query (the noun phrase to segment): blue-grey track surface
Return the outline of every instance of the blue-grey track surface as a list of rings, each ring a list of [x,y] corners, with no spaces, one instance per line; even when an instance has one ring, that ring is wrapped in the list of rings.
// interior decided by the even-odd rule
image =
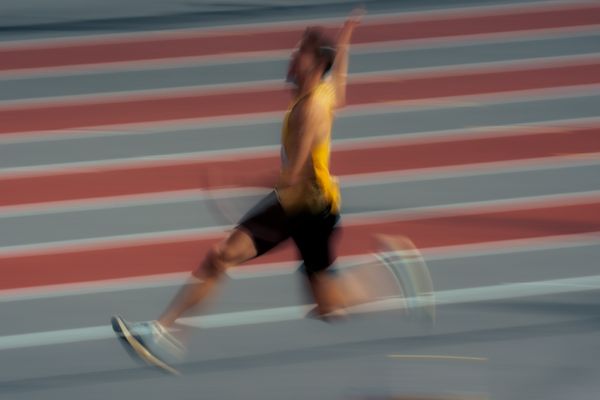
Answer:
[[[581,234],[422,249],[440,300],[435,327],[420,326],[397,310],[371,313],[333,324],[293,316],[308,302],[303,277],[289,264],[266,269],[255,266],[232,272],[215,299],[199,315],[223,317],[221,325],[191,328],[189,355],[178,366],[183,376],[171,377],[131,359],[110,332],[109,318],[116,313],[134,320],[156,319],[185,278],[185,272],[46,287],[25,282],[0,292],[0,399],[7,399],[339,399],[434,399],[595,400],[600,398],[600,264],[600,227],[590,214],[590,226]],[[351,225],[363,218],[404,215],[407,220],[469,207],[536,207],[536,202],[558,204],[596,203],[600,194],[600,155],[594,149],[576,154],[559,151],[547,158],[374,175],[341,176],[345,218]],[[276,153],[281,114],[276,113],[214,121],[170,121],[152,126],[84,127],[67,132],[0,135],[0,197],[5,179],[139,164],[150,162],[183,163],[187,159]],[[221,29],[345,16],[359,1],[166,1],[150,0],[75,1],[3,0],[0,4],[0,46],[30,46],[85,37],[102,40],[103,35],[154,34],[188,28]],[[454,135],[481,140],[488,132],[509,136],[589,124],[599,126],[600,90],[598,85],[580,85],[545,91],[527,91],[452,100],[381,104],[340,110],[335,126],[333,148],[357,148],[373,140],[394,145],[452,140]],[[215,210],[213,198],[201,191],[180,191],[128,197],[75,199],[69,202],[0,206],[0,281],[7,279],[21,258],[38,252],[60,251],[65,246],[119,246],[119,240],[171,240],[169,235],[220,232],[229,226]],[[119,96],[185,89],[227,90],[282,83],[288,56],[278,53],[260,57],[250,55],[129,64],[48,71],[41,70],[0,72],[0,108]],[[351,55],[350,77],[411,74],[498,68],[599,59],[600,26],[568,30],[534,30],[502,36],[464,36],[447,40],[441,37],[418,43],[389,42],[377,47],[360,46]],[[404,15],[417,18],[436,13],[510,12],[513,7],[553,7],[571,2],[499,0],[362,0],[372,17]],[[240,204],[251,204],[260,194],[249,192],[237,196]],[[39,274],[52,274],[53,265],[39,265]],[[520,229],[515,221],[503,220],[507,230]],[[270,322],[254,316],[280,313]]]

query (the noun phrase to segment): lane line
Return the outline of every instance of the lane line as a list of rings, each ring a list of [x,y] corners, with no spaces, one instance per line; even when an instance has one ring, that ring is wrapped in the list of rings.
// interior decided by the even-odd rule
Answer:
[[[371,215],[358,224],[356,219],[344,223],[340,243],[335,247],[339,255],[357,255],[377,251],[376,235],[408,235],[419,248],[472,244],[491,241],[510,240],[572,234],[590,234],[600,229],[600,195],[541,202],[509,204],[479,210],[475,207],[457,210],[432,210],[422,213],[420,219],[410,215]],[[0,287],[4,289],[101,280],[179,272],[187,272],[196,268],[200,257],[226,236],[226,232],[216,232],[205,237],[189,231],[173,231],[154,235],[122,235],[112,240],[94,240],[69,246],[56,246],[43,248],[39,245],[29,248],[20,247],[18,252],[0,255],[0,268],[6,277],[0,283]],[[292,244],[286,242],[280,249],[246,265],[297,260]]]
[[[166,69],[179,66],[192,65],[206,66],[227,63],[243,63],[250,59],[257,58],[270,60],[289,58],[291,49],[276,50],[232,53],[207,56],[195,56],[171,58],[155,59],[150,63],[146,60],[117,62],[97,64],[88,64],[60,67],[29,68],[24,70],[0,70],[0,79],[22,79],[71,75],[84,75],[90,73],[131,70]],[[392,48],[421,49],[438,47],[457,46],[465,44],[490,43],[506,41],[526,40],[530,37],[536,38],[555,37],[566,37],[597,34],[600,24],[586,24],[582,25],[542,29],[529,29],[490,33],[461,35],[413,39],[387,40],[378,42],[366,43],[356,43],[352,45],[352,51],[367,54],[371,52],[388,51]]]
[[[283,78],[272,79],[196,85],[181,87],[174,87],[145,89],[45,97],[13,100],[0,100],[0,112],[12,110],[46,108],[73,105],[87,105],[135,101],[149,99],[173,98],[198,95],[206,95],[241,94],[249,92],[269,92],[286,87]],[[541,57],[519,58],[499,61],[479,62],[427,67],[385,69],[366,72],[353,73],[348,75],[348,83],[350,87],[360,84],[368,84],[391,80],[417,80],[427,78],[440,78],[467,75],[476,75],[513,72],[520,73],[533,69],[543,71],[553,68],[579,67],[583,65],[594,64],[600,62],[600,52],[591,52],[587,53]]]
[[[260,91],[281,88],[283,80],[281,77],[272,79],[203,84],[183,85],[169,87],[93,92],[82,94],[56,95],[46,95],[39,97],[0,100],[0,112],[5,108],[12,109],[20,107],[47,107],[72,103],[81,104],[110,101],[131,100],[146,97],[153,97],[163,95],[167,97],[192,95],[201,93],[218,95],[231,92]],[[564,65],[573,65],[592,62],[599,60],[600,52],[585,52],[580,54],[558,55],[523,58],[512,58],[496,61],[488,61],[432,66],[426,66],[406,68],[387,68],[383,66],[375,71],[350,73],[348,77],[348,83],[367,83],[384,79],[417,79],[430,76],[435,77],[441,74],[446,76],[461,75],[465,73],[505,72],[547,64]]]
[[[257,29],[270,30],[294,27],[299,28],[304,27],[308,24],[337,24],[345,21],[346,15],[337,17],[331,17],[304,19],[297,19],[286,21],[270,21],[228,24],[216,26],[142,31],[138,32],[116,33],[108,33],[48,38],[20,39],[0,42],[0,49],[36,47],[43,45],[74,45],[104,42],[108,39],[118,41],[143,39],[147,38],[174,37],[196,33],[223,34],[234,31],[252,31]],[[529,9],[545,8],[549,6],[576,5],[585,6],[589,5],[591,1],[577,0],[549,0],[544,2],[534,1],[522,1],[509,4],[454,6],[453,7],[408,11],[377,13],[365,15],[364,21],[377,20],[383,17],[394,18],[417,18],[462,16],[466,13],[471,13],[475,16],[479,13],[496,12],[494,13],[521,11]],[[519,6],[526,8],[518,10]]]
[[[342,185],[348,187],[359,186],[363,181],[368,180],[378,184],[400,182],[410,182],[432,180],[444,178],[475,176],[492,174],[496,172],[539,171],[556,168],[568,168],[578,166],[592,166],[597,164],[600,153],[577,153],[583,156],[581,158],[565,155],[524,159],[493,162],[488,162],[442,167],[421,168],[404,171],[391,171],[346,175],[339,176]],[[546,162],[556,163],[552,165],[544,166]],[[574,164],[575,160],[580,161],[579,165]]]
[[[574,293],[589,291],[600,290],[600,275],[578,277],[530,282],[522,282],[440,291],[435,293],[436,305],[446,305],[472,303],[487,301],[509,300],[515,298]],[[182,318],[179,322],[184,325],[205,329],[214,329],[299,320],[304,319],[307,312],[313,308],[314,304],[272,308],[238,312],[232,312],[194,317]],[[0,350],[10,350],[51,345],[67,344],[114,338],[111,326],[107,325],[40,332],[26,333],[14,335],[0,336]],[[390,311],[404,309],[405,303],[404,299],[389,299],[367,305],[363,307],[355,307],[356,313]],[[427,302],[428,298],[415,300]]]
[[[1,177],[0,181],[5,193],[0,200],[0,206],[10,206],[87,198],[97,198],[192,189],[204,189],[241,186],[254,187],[272,187],[277,178],[280,161],[277,153],[273,151],[270,155],[247,159],[239,155],[225,159],[158,161],[141,161],[133,167],[121,168],[118,164],[74,170],[67,167],[66,171],[54,169],[28,171]],[[397,171],[399,175],[433,172],[435,168],[457,166],[468,168],[485,163],[496,163],[556,156],[559,152],[592,154],[599,151],[598,128],[591,125],[569,129],[547,127],[545,134],[538,129],[529,134],[492,137],[476,139],[452,140],[428,143],[378,147],[358,149],[334,150],[331,160],[333,174],[341,177],[360,174],[388,173],[392,174]]]
[[[420,248],[420,251],[427,262],[481,257],[572,249],[600,246],[600,231],[587,234],[562,235],[512,240],[505,240],[464,245],[458,245]],[[181,272],[131,278],[124,278],[87,282],[83,282],[0,290],[0,303],[89,295],[127,291],[181,286],[189,276],[189,272]],[[250,265],[231,268],[226,272],[231,279],[239,280],[268,278],[296,273],[298,266],[298,262],[276,262],[259,265]],[[372,254],[363,255],[345,256],[339,257],[336,263],[336,268],[346,268],[368,262],[372,259]]]
[[[344,214],[343,226],[348,227],[383,223],[387,222],[414,221],[424,219],[475,215],[485,213],[492,213],[533,210],[542,208],[563,207],[590,204],[600,201],[600,190],[585,191],[502,199],[455,203],[442,205],[400,208],[382,211],[371,211],[348,214]],[[190,240],[215,239],[222,237],[227,230],[231,229],[232,225],[219,226],[128,234],[27,244],[6,246],[0,247],[0,261],[4,259],[37,255],[68,252],[76,252],[125,247],[157,243],[166,243]]]
[[[296,42],[302,31],[296,27],[286,27],[274,34],[273,30],[259,30],[231,32],[224,35],[186,35],[179,37],[113,41],[94,44],[89,41],[69,46],[53,46],[5,49],[0,51],[2,58],[11,61],[3,66],[3,70],[12,70],[80,64],[93,64],[102,62],[168,58],[173,57],[222,53],[292,47]],[[450,36],[471,33],[484,33],[522,29],[547,28],[578,25],[596,24],[600,21],[596,11],[599,7],[591,3],[530,9],[514,8],[505,13],[493,12],[486,12],[475,15],[456,15],[451,18],[419,18],[398,23],[398,19],[393,19],[375,21],[371,20],[357,28],[354,43],[361,43],[403,38]],[[333,33],[338,29],[337,23],[326,27]]]
[[[435,180],[473,177],[487,175],[491,176],[519,172],[529,172],[566,169],[595,166],[600,164],[600,152],[595,153],[580,153],[580,157],[575,157],[571,154],[503,162],[467,164],[456,166],[419,169],[410,172],[398,171],[338,176],[342,187],[359,187],[369,185],[394,184]],[[102,210],[140,206],[193,202],[224,197],[231,199],[264,195],[271,189],[267,188],[240,187],[228,189],[195,189],[170,191],[96,198],[55,201],[8,206],[0,206],[0,219],[39,215],[47,215],[71,212]]]
[[[549,207],[590,204],[600,199],[600,190],[585,191],[535,196],[526,196],[518,198],[500,199],[457,203],[440,206],[431,206],[413,207],[395,210],[383,211],[371,211],[349,214],[344,221],[344,226],[357,226],[375,223],[382,223],[394,221],[409,221],[427,218],[442,218],[452,216],[466,216],[487,213],[505,212],[514,210],[523,211]]]
[[[376,135],[343,139],[332,137],[333,153],[361,149],[375,149],[380,147],[428,144],[464,140],[490,139],[504,137],[516,137],[524,135],[545,134],[555,132],[565,132],[572,129],[579,129],[600,125],[600,117],[584,117],[586,118],[552,119],[537,122],[503,125],[477,126],[455,129],[444,129],[411,133],[400,132],[396,134]],[[59,174],[72,170],[76,171],[91,168],[98,172],[98,168],[111,169],[117,169],[144,166],[170,165],[171,163],[207,160],[224,161],[232,158],[239,159],[249,159],[274,155],[279,153],[280,144],[239,147],[185,152],[123,157],[81,161],[69,161],[34,165],[7,167],[0,169],[0,179],[14,177],[24,177],[38,175],[49,175],[55,172]]]
[[[559,249],[571,249],[585,247],[592,247],[600,245],[600,231],[583,234],[571,234],[518,239],[513,239],[475,243],[444,246],[427,246],[419,249],[427,262],[471,258],[528,253],[533,252],[551,251]],[[284,275],[288,275],[296,272],[298,268],[298,262],[288,263],[274,263],[259,265],[250,265],[231,268],[227,272],[232,279],[251,279]],[[339,257],[335,267],[342,268],[352,267],[372,260],[372,254],[360,255]],[[34,291],[38,288],[24,289]],[[181,274],[182,279],[188,274]],[[18,293],[19,289],[11,289]],[[133,283],[138,281],[132,278]],[[172,283],[165,286],[173,286]],[[157,280],[160,275],[156,275]]]
[[[445,360],[454,361],[458,361],[481,362],[487,362],[489,358],[483,357],[455,356],[451,355],[417,355],[413,354],[409,355],[405,354],[390,354],[386,356],[393,359],[414,360],[438,360],[447,361]]]
[[[123,63],[100,65],[94,65],[78,70],[71,69],[63,73],[60,69],[53,69],[31,70],[0,73],[0,80],[15,80],[19,81],[36,80],[50,78],[84,78],[88,76],[118,74],[139,71],[143,72],[185,68],[200,68],[221,65],[250,64],[266,62],[284,62],[289,59],[290,53],[289,49],[262,52],[250,54],[225,55],[221,58],[194,57],[173,59],[167,59],[151,63]],[[600,24],[567,29],[563,28],[547,30],[525,31],[518,35],[509,34],[495,35],[469,35],[464,37],[420,40],[388,41],[364,44],[356,44],[352,46],[352,56],[360,56],[375,54],[425,50],[442,50],[455,47],[460,48],[487,45],[485,46],[503,45],[513,43],[518,44],[524,42],[547,42],[568,39],[588,40],[598,35]]]
[[[204,129],[221,128],[254,125],[264,125],[281,122],[282,112],[260,112],[225,116],[195,117],[173,120],[100,125],[63,129],[33,130],[14,133],[4,133],[0,135],[0,144],[29,143],[36,142],[61,141],[127,135],[169,134],[174,130],[192,130],[200,132]],[[367,116],[430,110],[446,110],[450,108],[501,106],[507,104],[546,101],[555,101],[575,99],[583,97],[597,97],[600,90],[600,84],[589,84],[519,90],[505,93],[491,93],[441,97],[416,101],[394,101],[369,104],[346,105],[339,113],[339,118]]]
[[[141,96],[129,99],[122,98],[117,101],[84,102],[80,104],[64,103],[33,107],[6,107],[0,110],[0,116],[5,122],[0,128],[0,133],[7,134],[37,130],[53,131],[80,127],[181,120],[192,118],[226,116],[282,111],[289,98],[289,92],[284,87],[277,89],[254,91],[240,91],[220,94],[196,93],[184,95]],[[600,84],[600,63],[596,60],[572,65],[568,63],[544,64],[517,70],[503,70],[488,72],[463,73],[458,75],[423,76],[419,78],[402,80],[395,76],[374,78],[368,82],[353,82],[348,86],[347,105],[375,104],[393,102],[414,103],[439,102],[444,98],[451,98],[455,102],[460,97],[494,93],[515,96],[517,91]]]

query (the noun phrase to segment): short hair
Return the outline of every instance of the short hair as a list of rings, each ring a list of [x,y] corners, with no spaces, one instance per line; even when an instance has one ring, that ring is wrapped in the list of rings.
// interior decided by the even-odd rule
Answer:
[[[334,42],[324,32],[323,28],[314,26],[312,27],[307,27],[302,38],[302,44],[308,47],[313,51],[316,58],[319,62],[324,64],[325,68],[323,74],[325,74],[332,68],[336,54],[336,50]]]

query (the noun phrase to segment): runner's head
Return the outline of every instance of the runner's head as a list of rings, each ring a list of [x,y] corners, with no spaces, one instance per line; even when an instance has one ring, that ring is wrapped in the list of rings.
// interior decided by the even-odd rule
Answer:
[[[322,29],[318,27],[307,27],[297,48],[293,53],[290,62],[287,76],[287,80],[296,84],[300,84],[316,74],[320,77],[327,73],[332,66],[335,58],[335,46],[332,40],[327,37]]]

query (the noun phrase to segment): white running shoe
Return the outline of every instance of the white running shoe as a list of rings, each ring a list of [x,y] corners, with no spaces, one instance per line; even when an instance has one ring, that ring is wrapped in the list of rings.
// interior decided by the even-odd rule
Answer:
[[[116,334],[125,339],[138,356],[145,361],[166,371],[178,375],[179,372],[169,364],[181,361],[185,355],[185,348],[181,342],[177,339],[157,321],[129,322],[119,316],[115,316],[111,318],[112,327]]]

